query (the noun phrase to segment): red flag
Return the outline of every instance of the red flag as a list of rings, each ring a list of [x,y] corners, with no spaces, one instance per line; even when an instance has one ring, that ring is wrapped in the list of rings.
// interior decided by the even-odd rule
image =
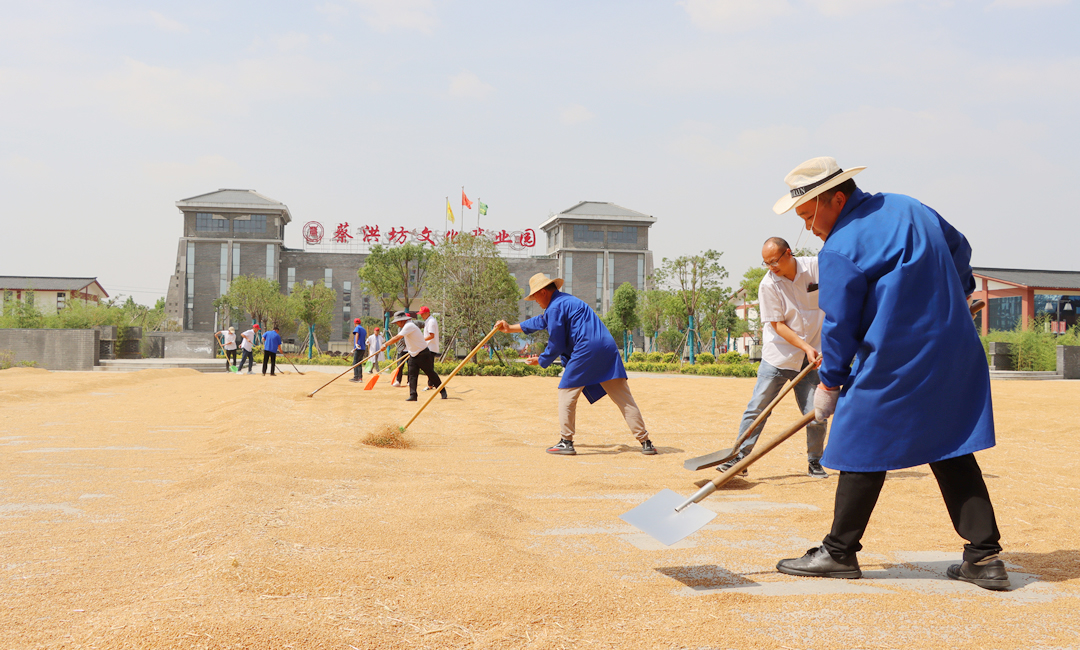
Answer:
[[[470,209],[474,206],[473,205],[466,195],[462,188],[462,206],[466,207]]]

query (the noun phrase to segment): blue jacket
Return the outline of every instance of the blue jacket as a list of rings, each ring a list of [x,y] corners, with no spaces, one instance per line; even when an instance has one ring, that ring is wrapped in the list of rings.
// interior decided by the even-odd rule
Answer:
[[[546,368],[557,358],[562,358],[565,368],[558,388],[585,387],[584,393],[591,404],[607,394],[599,384],[612,379],[627,378],[618,347],[607,328],[596,314],[585,302],[570,294],[555,291],[549,304],[544,313],[520,323],[523,332],[530,333],[540,330],[547,330],[549,337],[546,349],[539,357],[539,365]]]
[[[277,353],[282,342],[280,335],[275,331],[272,330],[263,335],[263,343],[264,351]]]
[[[971,248],[964,237],[933,210],[910,197],[896,194],[870,194],[859,190],[849,199],[819,254],[820,307],[826,315],[822,331],[821,382],[828,386],[843,385],[822,463],[831,468],[847,471],[880,471],[904,468],[955,457],[992,447],[995,443],[988,365],[965,299],[976,288],[970,263]]]

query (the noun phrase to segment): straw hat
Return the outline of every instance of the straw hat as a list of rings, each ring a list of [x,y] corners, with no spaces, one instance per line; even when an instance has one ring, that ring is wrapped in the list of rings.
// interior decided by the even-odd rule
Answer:
[[[565,281],[560,278],[551,279],[543,273],[537,273],[530,278],[529,283],[529,294],[524,298],[527,300],[534,300],[533,296],[540,290],[553,283],[555,284],[556,289],[561,289]]]
[[[785,181],[791,189],[788,195],[783,196],[774,204],[773,209],[776,214],[782,214],[804,203],[825,191],[839,185],[864,170],[865,166],[851,168],[847,170],[841,169],[833,157],[817,157],[809,160],[799,165],[785,177]]]
[[[408,321],[412,318],[407,311],[397,311],[391,319],[391,323],[397,323],[403,321]]]

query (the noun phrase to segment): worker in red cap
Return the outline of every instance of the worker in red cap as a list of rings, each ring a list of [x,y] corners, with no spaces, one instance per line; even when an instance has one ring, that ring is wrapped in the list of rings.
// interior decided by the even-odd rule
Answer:
[[[255,336],[261,326],[256,323],[248,330],[241,334],[242,340],[241,344],[242,352],[241,360],[238,370],[238,374],[243,371],[245,360],[248,364],[248,369],[247,374],[253,374],[253,348]]]
[[[428,306],[422,306],[417,314],[424,320],[424,326],[423,330],[424,338],[428,345],[428,349],[432,354],[434,358],[438,358],[440,351],[440,339],[438,322]],[[439,387],[436,385],[431,385],[429,380],[429,384],[424,390],[432,390]]]

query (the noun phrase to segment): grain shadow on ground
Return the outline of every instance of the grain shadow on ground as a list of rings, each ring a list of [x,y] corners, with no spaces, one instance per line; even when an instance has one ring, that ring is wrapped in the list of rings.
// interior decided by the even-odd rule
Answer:
[[[613,455],[631,452],[641,454],[641,446],[631,446],[626,444],[596,445],[588,445],[575,443],[575,450],[579,453],[576,455]],[[683,453],[684,450],[674,447],[669,447],[655,446],[659,455],[668,454]],[[582,452],[583,448],[590,451]]]
[[[1001,556],[1005,562],[1021,566],[1024,570],[1038,575],[1040,581],[1047,582],[1063,582],[1080,578],[1080,550],[1069,550],[1065,549],[1057,550],[1047,553],[1016,553],[1006,550]]]
[[[661,574],[694,589],[710,588],[741,587],[758,583],[716,565],[699,565],[697,566],[686,566],[660,567],[654,570]]]

